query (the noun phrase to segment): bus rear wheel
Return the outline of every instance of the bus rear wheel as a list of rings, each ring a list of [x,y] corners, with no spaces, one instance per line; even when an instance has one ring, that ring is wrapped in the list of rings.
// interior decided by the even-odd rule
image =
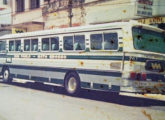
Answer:
[[[77,95],[79,93],[80,89],[80,79],[77,73],[73,72],[71,72],[67,74],[64,81],[64,85],[66,92],[70,94],[71,95]]]
[[[11,81],[10,77],[10,73],[9,68],[5,67],[3,70],[2,76],[3,78],[3,82],[10,82]]]

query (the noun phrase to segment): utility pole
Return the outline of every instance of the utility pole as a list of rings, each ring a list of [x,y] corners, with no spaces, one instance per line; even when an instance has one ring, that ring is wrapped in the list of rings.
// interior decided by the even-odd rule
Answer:
[[[68,6],[68,10],[69,16],[68,15],[69,19],[69,27],[72,27],[72,16],[73,18],[72,7],[73,7],[72,4],[72,0],[69,0]]]

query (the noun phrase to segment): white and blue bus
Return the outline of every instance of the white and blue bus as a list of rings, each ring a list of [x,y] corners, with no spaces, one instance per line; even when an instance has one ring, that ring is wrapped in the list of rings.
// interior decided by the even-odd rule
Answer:
[[[123,92],[146,93],[165,93],[165,32],[161,29],[146,25],[131,21],[129,22],[120,22],[95,25],[91,25],[80,27],[67,28],[24,33],[7,35],[0,37],[0,71],[4,82],[12,82],[12,79],[17,79],[28,80],[36,82],[49,83],[56,85],[64,86],[64,87],[69,94],[77,94],[81,88],[88,89],[100,90],[104,91]]]

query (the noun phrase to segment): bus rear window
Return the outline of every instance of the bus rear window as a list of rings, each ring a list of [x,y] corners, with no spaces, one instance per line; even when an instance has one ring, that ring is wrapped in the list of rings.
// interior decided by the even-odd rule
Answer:
[[[160,53],[165,53],[165,34],[163,33],[145,29],[138,27],[134,27],[133,26],[132,31],[133,36],[134,44],[135,49],[140,50],[155,52]]]

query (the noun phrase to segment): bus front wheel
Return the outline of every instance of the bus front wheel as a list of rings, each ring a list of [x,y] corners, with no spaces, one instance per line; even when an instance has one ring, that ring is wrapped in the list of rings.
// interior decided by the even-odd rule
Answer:
[[[77,73],[73,72],[71,72],[67,74],[64,81],[64,85],[66,92],[70,94],[71,95],[75,95],[79,93],[80,89],[80,79]]]
[[[5,67],[3,70],[2,78],[3,76],[3,82],[10,82],[10,73],[9,68]]]

